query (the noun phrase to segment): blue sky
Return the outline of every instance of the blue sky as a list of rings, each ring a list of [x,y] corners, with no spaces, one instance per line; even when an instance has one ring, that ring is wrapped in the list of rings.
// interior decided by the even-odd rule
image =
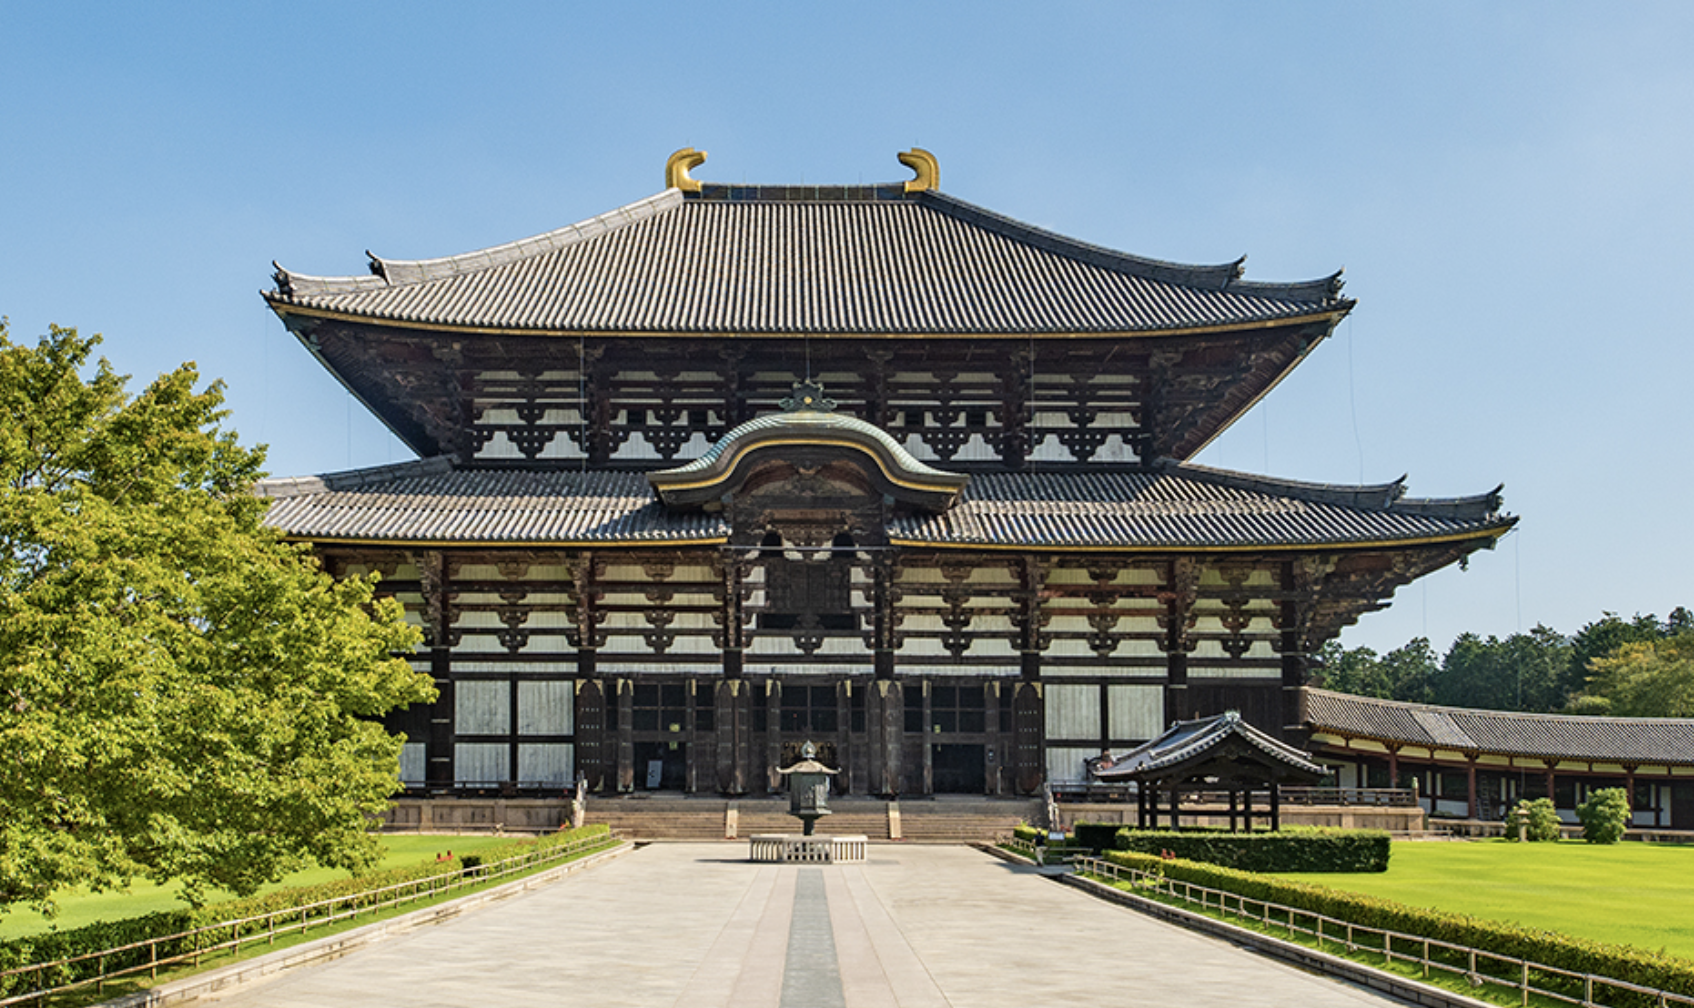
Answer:
[[[1304,279],[1345,267],[1355,315],[1285,383],[1198,459],[1207,464],[1327,482],[1377,482],[1407,474],[1414,496],[1464,495],[1505,483],[1506,505],[1524,521],[1499,549],[1401,590],[1389,610],[1365,617],[1342,641],[1385,649],[1425,633],[1442,649],[1461,630],[1503,635],[1543,622],[1569,632],[1605,611],[1659,613],[1694,601],[1689,442],[1691,351],[1687,249],[1694,226],[1694,5],[1684,4],[767,4],[24,3],[0,0],[0,306],[17,340],[36,337],[52,322],[105,334],[104,354],[139,382],[186,359],[227,384],[234,429],[269,446],[272,471],[298,475],[408,457],[283,330],[259,300],[274,259],[307,274],[362,273],[365,248],[394,259],[449,255],[549,230],[658,192],[666,155],[684,145],[711,152],[697,178],[754,182],[870,182],[907,178],[894,153],[917,144],[938,154],[946,192],[1096,244],[1183,262],[1221,262],[1246,253],[1251,279]]]

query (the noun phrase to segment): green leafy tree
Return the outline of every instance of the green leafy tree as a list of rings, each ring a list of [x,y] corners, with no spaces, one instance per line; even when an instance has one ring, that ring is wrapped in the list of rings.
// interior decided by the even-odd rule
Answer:
[[[1440,671],[1439,660],[1427,637],[1417,637],[1406,644],[1387,653],[1381,658],[1381,666],[1389,687],[1389,697],[1395,700],[1422,703],[1431,702],[1433,683]]]
[[[1375,651],[1367,647],[1349,649],[1342,647],[1338,641],[1331,640],[1319,649],[1316,664],[1320,667],[1323,688],[1356,695],[1383,698],[1389,698],[1389,682]]]
[[[1498,710],[1548,711],[1563,708],[1565,699],[1560,679],[1568,663],[1569,644],[1563,636],[1550,628],[1539,625],[1526,634],[1515,634],[1503,640],[1491,636],[1485,639],[1469,633],[1459,636],[1446,656],[1431,692],[1435,704]]]
[[[1506,838],[1514,842],[1518,841],[1521,827],[1523,839],[1532,842],[1546,842],[1557,841],[1560,837],[1560,820],[1553,801],[1546,797],[1532,800],[1522,800],[1512,807],[1505,820]]]
[[[418,638],[393,600],[375,599],[371,579],[327,577],[304,547],[287,544],[260,524],[266,504],[249,494],[263,457],[220,429],[222,385],[196,390],[198,375],[191,363],[160,377],[135,397],[104,360],[89,365],[94,339],[55,327],[34,348],[13,343],[0,319],[0,755],[0,910],[25,900],[50,907],[50,893],[66,885],[120,886],[132,878],[182,879],[192,900],[214,885],[243,894],[307,861],[352,869],[370,863],[377,849],[368,825],[396,788],[398,744],[373,719],[394,707],[431,698],[431,684],[393,654],[413,649]]]
[[[1630,813],[1628,798],[1623,788],[1605,788],[1593,791],[1576,809],[1576,814],[1583,827],[1583,837],[1586,842],[1599,844],[1613,844],[1622,839],[1626,829]]]
[[[1574,696],[1585,691],[1592,661],[1611,655],[1625,644],[1655,641],[1666,635],[1666,626],[1660,623],[1654,615],[1637,615],[1627,621],[1610,612],[1604,612],[1601,619],[1586,625],[1572,637],[1570,652],[1562,678],[1562,685],[1567,696]],[[1672,622],[1689,620],[1689,612],[1680,607],[1672,613]]]
[[[1624,644],[1611,656],[1590,661],[1590,675],[1587,689],[1572,709],[1629,717],[1694,717],[1694,631],[1659,640]]]

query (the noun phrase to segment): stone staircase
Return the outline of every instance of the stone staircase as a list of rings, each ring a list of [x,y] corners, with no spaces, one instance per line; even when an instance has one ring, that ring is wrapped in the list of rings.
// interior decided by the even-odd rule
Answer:
[[[963,843],[988,840],[1009,833],[1020,820],[1031,821],[1042,813],[1038,799],[980,799],[945,796],[938,798],[890,802],[874,798],[838,797],[830,799],[833,814],[819,819],[814,832],[826,835],[863,835],[874,841],[900,840],[916,843]],[[755,834],[800,832],[800,821],[788,814],[788,800],[771,797],[731,799],[674,795],[633,795],[617,797],[589,797],[585,812],[588,823],[607,823],[620,835],[638,841],[708,841],[745,838]]]

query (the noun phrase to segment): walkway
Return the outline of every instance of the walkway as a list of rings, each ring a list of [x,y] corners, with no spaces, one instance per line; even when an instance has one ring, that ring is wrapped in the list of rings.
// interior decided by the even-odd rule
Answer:
[[[296,970],[202,1003],[280,1008],[378,1004],[416,1006],[686,1006],[690,1008],[902,1008],[1106,1004],[1323,1008],[1393,1003],[1338,982],[1317,977],[1100,901],[969,848],[877,845],[864,866],[796,867],[745,864],[745,844],[657,844],[527,895],[489,905],[443,925],[418,930],[328,963]]]

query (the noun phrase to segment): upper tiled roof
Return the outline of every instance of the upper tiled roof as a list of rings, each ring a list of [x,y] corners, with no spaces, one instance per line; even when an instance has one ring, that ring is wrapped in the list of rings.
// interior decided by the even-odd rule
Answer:
[[[1307,727],[1354,737],[1468,752],[1628,763],[1694,765],[1694,719],[1619,718],[1504,712],[1404,703],[1307,688],[1303,692]]]
[[[1265,480],[1196,467],[1173,465],[1150,472],[982,474],[973,477],[955,507],[939,515],[897,517],[889,530],[894,541],[945,546],[995,546],[1040,548],[1205,549],[1287,548],[1490,537],[1504,532],[1515,519],[1500,516],[1495,494],[1447,503],[1452,515],[1421,514],[1418,501],[1395,500],[1394,487],[1338,488]],[[331,476],[263,481],[257,491],[276,500],[265,521],[292,536],[308,539],[454,543],[639,543],[722,540],[730,531],[720,515],[669,511],[658,502],[643,472],[459,469],[440,458]]]
[[[1326,768],[1312,761],[1308,754],[1271,737],[1242,719],[1237,711],[1229,711],[1215,717],[1174,723],[1162,734],[1112,761],[1110,766],[1103,765],[1103,759],[1089,760],[1091,772],[1101,780],[1131,780],[1175,767],[1201,756],[1232,738],[1238,738],[1263,754],[1270,762],[1282,764],[1299,773],[1319,778],[1328,772]]]
[[[697,194],[670,190],[576,225],[507,245],[442,259],[409,262],[372,257],[372,277],[322,278],[276,268],[277,291],[266,295],[277,310],[308,309],[353,318],[522,332],[787,334],[1000,334],[1161,332],[1269,322],[1343,312],[1352,302],[1339,298],[1339,275],[1296,285],[1242,282],[1240,261],[1216,266],[1183,266],[1116,252],[1043,231],[934,191],[907,194],[898,186],[706,186]]]

